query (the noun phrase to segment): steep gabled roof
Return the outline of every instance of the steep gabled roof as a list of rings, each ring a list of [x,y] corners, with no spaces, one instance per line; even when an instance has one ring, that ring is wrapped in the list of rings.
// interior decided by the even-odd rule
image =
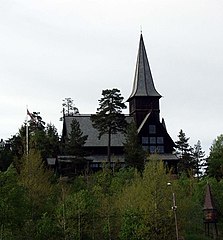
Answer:
[[[144,127],[148,126],[148,120],[149,122],[153,114],[152,110],[151,112],[150,110],[144,118],[137,130],[137,133],[140,134],[140,133],[143,129]],[[156,126],[160,129],[163,135],[163,136],[167,137],[172,144],[174,147],[175,145],[175,143],[174,142],[168,133],[166,128],[165,124],[158,122],[156,122]]]
[[[139,47],[136,65],[134,81],[133,88],[132,92],[128,100],[129,100],[133,97],[140,96],[161,97],[161,95],[156,91],[153,80],[149,64],[145,47],[142,34],[141,33]]]
[[[79,114],[81,115],[65,116],[64,119],[64,128],[67,130],[62,132],[64,132],[64,134],[69,135],[71,131],[71,123],[73,119],[75,119],[79,122],[80,126],[81,131],[82,129],[83,135],[88,135],[88,137],[84,146],[87,147],[106,147],[108,143],[108,136],[107,134],[103,135],[100,139],[98,138],[99,134],[98,130],[93,127],[91,120],[91,115]],[[114,134],[112,134],[111,142],[111,146],[114,147],[123,147],[123,143],[125,142],[125,138],[124,133],[120,133]],[[129,116],[126,116],[126,121],[129,122],[133,121],[133,118]]]

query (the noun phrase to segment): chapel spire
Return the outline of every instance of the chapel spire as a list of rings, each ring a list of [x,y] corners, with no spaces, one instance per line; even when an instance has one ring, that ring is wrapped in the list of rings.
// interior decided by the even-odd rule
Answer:
[[[168,133],[164,121],[160,122],[160,111],[159,102],[161,95],[157,91],[154,84],[147,56],[143,39],[142,32],[140,36],[138,54],[136,64],[135,74],[132,92],[128,100],[129,104],[129,114],[132,118],[137,127],[137,135],[140,142],[144,150],[151,154],[157,153],[162,155],[163,160],[174,173],[177,173],[177,166],[178,160],[176,156],[172,154],[175,145]]]
[[[138,53],[136,65],[134,81],[133,85],[133,89],[128,101],[132,98],[135,97],[156,97],[160,98],[161,96],[156,90],[154,84],[150,68],[144,43],[142,34],[141,32],[140,39]]]

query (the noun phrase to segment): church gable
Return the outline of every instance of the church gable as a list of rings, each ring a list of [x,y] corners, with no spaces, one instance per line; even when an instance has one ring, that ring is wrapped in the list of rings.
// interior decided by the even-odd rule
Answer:
[[[140,130],[138,133],[140,141],[143,147],[143,149],[151,154],[156,153],[162,154],[167,153],[172,153],[173,151],[174,143],[173,141],[167,132],[166,128],[163,125],[163,124],[157,121],[154,121],[153,116],[152,118],[153,113],[149,113],[149,115],[147,115],[143,124],[139,130]]]

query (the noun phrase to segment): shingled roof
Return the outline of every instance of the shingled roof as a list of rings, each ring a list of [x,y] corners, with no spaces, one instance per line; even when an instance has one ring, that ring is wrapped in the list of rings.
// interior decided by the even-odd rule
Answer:
[[[71,123],[73,119],[75,119],[79,122],[83,135],[88,135],[87,142],[86,140],[85,147],[103,147],[107,146],[108,142],[108,136],[107,134],[103,135],[100,139],[98,138],[99,134],[98,130],[93,127],[90,117],[91,117],[90,113],[89,115],[81,114],[82,115],[66,116],[64,117],[64,121],[67,133],[69,134],[71,131]],[[123,142],[125,142],[125,138],[124,134],[120,132],[116,134],[112,134],[111,143],[111,147],[121,147],[123,146]],[[127,122],[129,122],[133,121],[133,117],[127,116],[126,117]]]
[[[137,58],[135,74],[132,92],[128,100],[129,100],[133,97],[138,96],[140,96],[161,97],[161,95],[156,91],[153,80],[149,64],[145,47],[142,34],[141,33],[140,40],[138,54]]]

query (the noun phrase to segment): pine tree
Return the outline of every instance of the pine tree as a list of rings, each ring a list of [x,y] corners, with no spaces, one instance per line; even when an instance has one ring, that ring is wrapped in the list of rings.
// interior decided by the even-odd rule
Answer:
[[[41,115],[40,117],[40,112],[32,112],[34,113],[29,113],[30,119],[28,122],[29,122],[29,133],[33,133],[34,132],[37,130],[44,130],[45,128],[45,122],[43,121]]]
[[[48,156],[48,152],[49,150],[47,147],[47,138],[45,128],[45,123],[40,115],[40,112],[32,112],[34,113],[29,113],[30,119],[28,122],[29,122],[28,131],[29,135],[28,140],[29,138],[29,149],[33,149],[38,150],[41,154],[41,156],[45,161]]]
[[[102,93],[103,97],[99,100],[99,108],[97,108],[97,110],[96,114],[91,115],[91,118],[93,126],[94,127],[99,131],[99,139],[103,134],[108,134],[108,153],[107,151],[108,161],[108,162],[111,167],[111,154],[110,150],[111,146],[111,138],[112,134],[116,134],[119,132],[124,132],[127,124],[125,118],[124,114],[122,114],[122,109],[126,109],[126,105],[123,102],[123,98],[120,93],[120,90],[116,89],[109,90],[107,89],[108,90],[103,90]]]
[[[141,171],[144,167],[145,153],[140,143],[139,142],[138,137],[136,124],[133,122],[128,125],[126,133],[126,139],[125,137],[126,142],[124,144],[125,159],[127,166],[131,166],[136,168]]]
[[[65,98],[64,100],[63,98],[63,104],[62,102],[63,110],[63,114],[66,116],[72,116],[76,114],[79,114],[79,111],[77,107],[76,108],[73,102],[73,99],[69,98]]]

